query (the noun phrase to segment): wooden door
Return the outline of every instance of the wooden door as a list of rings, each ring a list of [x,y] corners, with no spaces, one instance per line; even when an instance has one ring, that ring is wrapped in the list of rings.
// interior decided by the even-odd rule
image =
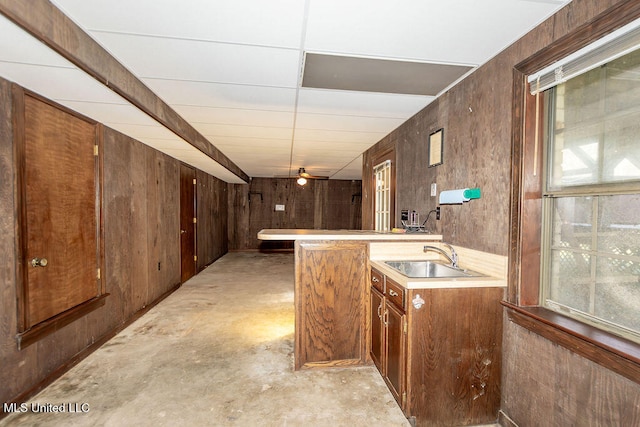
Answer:
[[[371,330],[371,357],[374,363],[380,372],[383,373],[382,359],[384,342],[383,337],[384,332],[382,320],[383,314],[383,295],[376,289],[372,287],[371,290],[370,302]]]
[[[180,222],[181,244],[181,282],[183,283],[196,274],[196,268],[196,196],[195,189],[196,181],[195,169],[181,164],[180,173]]]
[[[18,159],[21,169],[20,185],[21,191],[21,212],[23,284],[22,330],[26,330],[37,324],[69,310],[102,294],[99,277],[100,255],[100,203],[99,190],[100,174],[97,125],[34,96],[21,93],[16,97],[17,107],[17,128],[24,132],[18,139]]]
[[[385,370],[384,368],[385,379],[392,393],[403,410],[405,409],[402,399],[402,394],[405,389],[405,367],[406,349],[404,329],[405,318],[405,314],[387,300],[385,306],[386,340],[386,345]]]

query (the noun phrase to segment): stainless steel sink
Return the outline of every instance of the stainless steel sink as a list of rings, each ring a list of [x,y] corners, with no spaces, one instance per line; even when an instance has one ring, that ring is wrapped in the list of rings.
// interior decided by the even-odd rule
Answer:
[[[440,263],[432,261],[384,261],[387,265],[404,275],[411,278],[444,278],[471,277],[482,276],[482,274],[473,271],[456,268]]]

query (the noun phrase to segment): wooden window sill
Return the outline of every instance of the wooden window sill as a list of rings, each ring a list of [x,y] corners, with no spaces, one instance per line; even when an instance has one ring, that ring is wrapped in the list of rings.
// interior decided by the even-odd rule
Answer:
[[[640,384],[640,344],[631,341],[538,306],[526,307],[518,306],[503,300],[502,305],[506,307],[509,320],[577,354],[603,366],[635,382]]]

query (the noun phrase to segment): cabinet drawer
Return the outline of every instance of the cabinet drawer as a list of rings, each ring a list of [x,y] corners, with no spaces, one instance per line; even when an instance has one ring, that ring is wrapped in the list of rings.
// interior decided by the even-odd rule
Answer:
[[[377,289],[382,293],[384,293],[384,276],[379,272],[373,269],[371,269],[371,285]]]
[[[386,281],[386,295],[388,299],[396,305],[396,306],[404,311],[405,309],[405,289],[398,284],[387,278]]]

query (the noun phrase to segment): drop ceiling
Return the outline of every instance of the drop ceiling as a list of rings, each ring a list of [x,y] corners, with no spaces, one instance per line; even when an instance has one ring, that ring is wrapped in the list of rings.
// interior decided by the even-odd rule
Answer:
[[[481,65],[568,3],[570,0],[408,0],[400,2],[369,0],[134,0],[52,0],[55,4],[250,177],[294,176],[300,166],[313,175],[329,175],[331,179],[361,179],[362,153],[435,99],[442,92]],[[0,75],[64,104],[228,182],[242,182],[239,178],[149,117],[3,18],[0,22]],[[406,64],[410,74],[376,73],[377,82],[369,83],[367,69],[362,67],[362,78],[350,75],[350,85],[344,85],[345,77],[330,67],[319,69],[332,84],[303,84],[306,58],[356,59],[369,68]],[[430,90],[406,89],[414,78]]]

